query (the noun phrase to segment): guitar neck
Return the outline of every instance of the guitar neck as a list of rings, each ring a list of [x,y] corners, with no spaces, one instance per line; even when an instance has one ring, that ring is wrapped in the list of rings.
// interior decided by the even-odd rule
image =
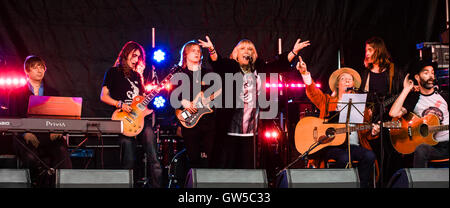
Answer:
[[[383,106],[386,106],[392,103],[397,99],[400,94],[396,94],[398,95],[395,95],[391,97],[383,102]]]
[[[358,131],[366,130],[371,128],[371,125],[367,124],[363,124],[365,125],[361,125],[353,126],[349,127],[349,131],[351,132]],[[347,132],[347,128],[343,127],[345,128],[337,128],[336,130],[336,134],[342,134]]]
[[[349,131],[351,132],[355,131],[359,131],[368,130],[372,128],[372,125],[370,124],[362,124],[364,125],[360,125],[349,127]],[[386,127],[387,126],[394,126],[398,125],[397,122],[383,122],[382,125]],[[347,128],[337,128],[336,131],[336,133],[345,133],[347,132]],[[448,130],[448,126],[447,124],[447,128]]]
[[[433,126],[429,127],[429,131],[433,132],[434,133],[436,132],[449,130],[449,125],[440,125],[438,126]]]
[[[174,65],[176,66],[172,67],[168,75],[163,79],[159,85],[148,94],[142,102],[143,105],[147,106],[159,92],[163,89],[173,76],[173,74],[180,68],[178,65]]]

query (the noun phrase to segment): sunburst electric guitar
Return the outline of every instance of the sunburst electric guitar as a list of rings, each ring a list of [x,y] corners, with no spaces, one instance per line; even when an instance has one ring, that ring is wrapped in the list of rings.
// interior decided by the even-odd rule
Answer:
[[[112,115],[112,120],[122,120],[124,128],[123,131],[123,135],[130,137],[133,137],[139,134],[142,130],[144,126],[144,118],[152,112],[152,110],[148,109],[147,106],[160,91],[169,83],[171,78],[172,78],[174,73],[180,70],[180,66],[176,65],[171,68],[168,75],[162,80],[158,86],[151,91],[148,95],[144,96],[138,96],[134,97],[132,102],[130,106],[133,109],[129,112],[126,112],[118,108]]]
[[[353,127],[346,128],[346,124],[336,124],[332,123],[324,124],[324,120],[316,117],[303,117],[297,124],[295,131],[295,142],[296,148],[299,153],[303,154],[307,151],[312,154],[328,146],[337,146],[343,144],[346,140],[346,132],[348,131],[352,132],[357,131],[367,130],[372,128],[372,124],[358,124]],[[400,128],[400,124],[397,120],[392,122],[385,122],[382,124],[384,128]],[[312,149],[310,148],[315,147]]]
[[[190,113],[188,110],[184,109],[179,109],[175,110],[175,114],[182,125],[187,128],[193,128],[198,122],[203,115],[208,114],[213,112],[213,110],[209,107],[209,103],[213,100],[219,95],[220,95],[222,90],[220,88],[219,90],[215,92],[210,96],[208,98],[204,98],[203,93],[203,92],[198,93],[192,102],[195,108],[197,108],[197,112],[195,113]]]
[[[401,122],[403,128],[397,129],[390,129],[390,139],[393,146],[399,153],[405,154],[409,154],[414,152],[417,147],[421,144],[428,144],[432,146],[438,143],[434,138],[434,133],[442,131],[448,130],[448,125],[440,125],[440,121],[437,115],[431,114],[421,117],[411,112],[400,118],[394,118],[393,120]]]

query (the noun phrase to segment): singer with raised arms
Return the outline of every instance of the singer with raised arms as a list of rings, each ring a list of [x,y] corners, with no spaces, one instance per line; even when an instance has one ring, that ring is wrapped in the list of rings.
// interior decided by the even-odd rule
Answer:
[[[222,94],[225,105],[217,109],[216,119],[218,128],[218,146],[218,151],[223,150],[223,155],[222,159],[219,163],[223,164],[223,168],[252,168],[256,167],[256,158],[254,154],[254,136],[257,132],[257,123],[260,116],[258,98],[261,86],[261,79],[260,75],[263,73],[276,73],[285,72],[291,70],[290,63],[298,54],[300,50],[310,45],[309,41],[302,42],[299,38],[295,43],[292,49],[277,56],[274,61],[266,62],[258,57],[257,51],[253,42],[247,39],[243,39],[239,41],[228,58],[220,56],[208,36],[206,36],[206,41],[199,40],[201,46],[209,50],[211,62],[214,71],[219,74],[222,79]],[[229,83],[231,78],[234,88],[228,89],[226,83]],[[225,104],[232,103],[232,106]]]
[[[296,66],[300,73],[306,86],[306,92],[307,96],[311,101],[320,111],[320,118],[326,118],[328,112],[336,111],[337,104],[342,98],[345,93],[353,93],[355,88],[359,88],[361,81],[361,77],[354,69],[348,68],[341,68],[333,72],[329,79],[329,85],[332,91],[332,95],[325,94],[319,89],[315,87],[315,84],[311,77],[311,73],[307,69],[307,65],[299,55],[299,61]],[[350,143],[351,159],[359,161],[358,170],[361,188],[366,188],[370,187],[370,179],[376,157],[369,144],[368,140],[376,138],[376,136],[379,132],[379,126],[374,125],[372,130],[353,132],[350,133],[347,139]],[[320,158],[315,161],[317,166],[323,167],[319,163],[333,158],[336,162],[336,168],[345,168],[349,161],[348,149],[348,145],[345,141],[343,144],[336,146],[328,146],[313,154],[315,158]],[[365,114],[365,120],[367,117]]]

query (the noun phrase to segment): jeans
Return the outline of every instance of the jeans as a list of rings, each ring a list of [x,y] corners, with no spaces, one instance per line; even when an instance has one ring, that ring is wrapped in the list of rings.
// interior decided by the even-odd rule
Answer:
[[[147,155],[147,162],[149,167],[148,171],[150,179],[151,179],[149,183],[152,188],[158,188],[162,187],[162,170],[160,162],[157,157],[156,137],[152,128],[149,121],[146,120],[144,127],[141,133],[136,136],[136,138],[132,137],[127,137],[123,135],[120,136],[121,156],[121,164],[122,168],[127,169],[133,169],[135,165],[136,157],[137,142],[141,144]]]
[[[374,161],[376,160],[376,156],[373,151],[368,150],[363,147],[359,145],[350,145],[350,152],[352,160],[356,160],[359,161],[358,166],[358,172],[360,180],[360,188],[366,188],[370,187],[370,182],[371,174],[373,170],[374,166]],[[348,150],[347,145],[344,146],[334,147],[330,147],[326,148],[325,157],[329,159],[333,159],[336,160],[336,168],[345,168],[349,161]]]
[[[427,144],[422,144],[417,147],[414,153],[414,168],[427,168],[428,166],[428,162],[429,160],[438,159],[444,159],[449,157],[449,152],[448,141],[446,142],[440,142],[436,145],[435,146],[431,146]]]

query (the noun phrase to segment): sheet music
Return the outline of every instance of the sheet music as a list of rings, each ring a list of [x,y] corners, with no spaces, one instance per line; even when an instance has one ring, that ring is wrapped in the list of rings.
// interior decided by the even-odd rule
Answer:
[[[367,94],[344,94],[342,98],[337,105],[337,110],[340,111],[339,119],[339,123],[346,123],[348,108],[348,103],[351,98],[352,100],[353,105],[351,107],[350,118],[349,123],[360,124],[362,124],[364,119],[363,115],[365,107],[366,100],[367,98]]]

